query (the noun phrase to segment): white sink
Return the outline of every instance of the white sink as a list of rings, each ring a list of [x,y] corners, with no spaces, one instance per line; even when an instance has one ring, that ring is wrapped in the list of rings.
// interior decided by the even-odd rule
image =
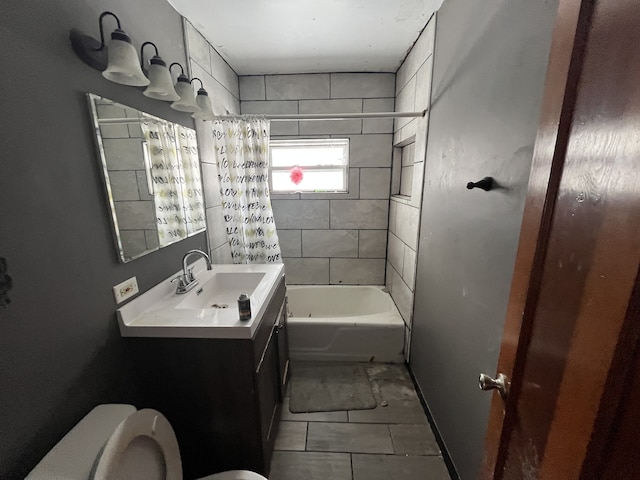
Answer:
[[[251,297],[253,293],[265,276],[264,272],[221,272],[215,274],[203,284],[197,286],[188,293],[184,295],[185,299],[176,305],[176,309],[205,309],[209,308],[220,309],[235,307],[237,306],[237,298],[242,292],[246,293]]]
[[[264,313],[284,274],[283,264],[213,265],[211,271],[207,271],[204,260],[200,259],[193,264],[195,277],[199,284],[185,294],[175,294],[176,284],[170,281],[182,272],[178,272],[117,310],[117,315],[121,336],[126,337],[220,338],[251,338],[257,329]],[[240,321],[237,303],[237,299],[241,292],[248,293],[251,302],[252,318],[247,321]]]

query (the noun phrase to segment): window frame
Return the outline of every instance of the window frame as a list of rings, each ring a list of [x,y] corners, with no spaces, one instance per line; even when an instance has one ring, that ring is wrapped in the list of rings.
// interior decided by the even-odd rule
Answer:
[[[328,194],[335,193],[344,194],[349,192],[349,188],[350,138],[296,138],[294,139],[270,139],[269,150],[269,183],[270,194],[277,195],[298,194]],[[286,148],[287,143],[295,148],[307,146],[312,147],[318,147],[334,145],[339,145],[343,148],[345,158],[343,164],[318,164],[310,166],[300,166],[306,171],[331,171],[342,170],[343,189],[303,190],[293,188],[289,190],[274,190],[273,185],[273,172],[288,172],[297,165],[279,166],[273,166],[272,161],[272,153],[274,147]]]

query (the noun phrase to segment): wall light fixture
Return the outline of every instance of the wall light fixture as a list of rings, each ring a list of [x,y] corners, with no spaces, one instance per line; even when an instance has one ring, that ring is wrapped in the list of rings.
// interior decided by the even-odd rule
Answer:
[[[205,120],[213,120],[214,118],[211,101],[208,95],[208,92],[204,89],[202,80],[198,78],[191,78],[191,84],[196,80],[200,82],[201,85],[197,92],[196,99],[196,104],[199,106],[200,110],[192,114],[193,118]]]
[[[104,77],[113,82],[131,86],[144,86],[149,85],[150,81],[142,72],[136,50],[131,43],[131,39],[121,28],[120,21],[116,15],[106,10],[99,16],[100,42],[74,28],[70,33],[70,38],[74,51],[83,61],[94,68],[101,70]],[[117,22],[117,27],[111,34],[111,39],[107,48],[104,42],[103,18],[108,15],[114,17]]]
[[[168,101],[175,101],[180,99],[174,88],[170,72],[164,61],[159,55],[157,47],[153,42],[144,42],[141,47],[140,52],[140,56],[144,71],[144,48],[147,44],[153,46],[155,50],[155,55],[151,58],[147,72],[150,83],[143,93],[147,97],[159,100]]]
[[[176,65],[180,66],[181,72],[177,79],[175,86],[175,90],[180,98],[172,103],[170,107],[175,110],[190,113],[197,112],[201,109],[196,103],[192,87],[189,79],[184,73],[183,67],[179,63],[175,62],[170,65],[169,70]]]

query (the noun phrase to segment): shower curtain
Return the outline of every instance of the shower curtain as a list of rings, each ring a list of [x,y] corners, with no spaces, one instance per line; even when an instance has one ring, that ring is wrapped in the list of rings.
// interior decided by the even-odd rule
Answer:
[[[268,174],[269,123],[266,119],[252,118],[248,121],[240,119],[214,121],[213,129],[214,144],[219,176],[223,210],[233,263],[281,263],[281,253],[269,195]]]
[[[179,179],[180,163],[176,146],[175,131],[166,122],[144,117],[140,124],[145,140],[143,144],[145,159],[149,164],[146,168],[150,170],[153,186],[153,191],[148,193],[153,196],[157,226],[159,245],[166,246],[187,236],[186,226],[182,218],[184,210]]]

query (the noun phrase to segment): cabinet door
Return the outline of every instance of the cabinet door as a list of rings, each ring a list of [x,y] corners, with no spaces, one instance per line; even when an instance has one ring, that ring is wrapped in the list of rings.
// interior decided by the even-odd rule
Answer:
[[[285,300],[280,311],[275,329],[278,348],[278,364],[279,370],[278,374],[280,399],[284,399],[289,371],[289,355],[287,323],[287,300],[285,296]]]
[[[278,374],[278,349],[275,332],[276,326],[274,323],[269,340],[261,358],[260,362],[256,371],[260,417],[260,424],[265,462],[268,468],[277,429],[278,416],[280,403],[279,375]]]

